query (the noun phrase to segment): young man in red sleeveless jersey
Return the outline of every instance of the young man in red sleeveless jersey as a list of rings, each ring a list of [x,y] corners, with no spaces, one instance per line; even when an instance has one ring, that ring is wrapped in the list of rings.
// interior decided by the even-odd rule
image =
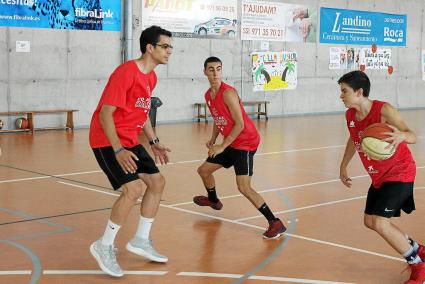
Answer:
[[[390,221],[392,217],[400,217],[401,209],[409,215],[415,208],[413,193],[413,188],[416,171],[416,166],[407,144],[416,143],[416,134],[410,130],[396,109],[388,103],[369,99],[370,83],[369,79],[365,73],[360,71],[352,71],[342,76],[338,81],[341,91],[341,99],[347,109],[346,114],[346,122],[350,134],[340,168],[340,179],[345,186],[351,187],[351,180],[347,173],[347,166],[357,150],[364,167],[372,179],[372,184],[369,189],[367,197],[364,218],[365,226],[375,231],[389,244],[406,259],[412,271],[411,277],[406,283],[422,283],[425,279],[425,247],[420,245],[410,238]],[[387,123],[393,130],[385,140],[390,143],[390,147],[396,147],[396,152],[392,157],[386,160],[378,161],[370,159],[362,152],[360,135],[363,130],[371,124],[380,122]]]
[[[101,269],[108,274],[117,277],[123,276],[123,272],[116,260],[116,248],[113,243],[119,230],[126,220],[129,213],[142,194],[142,183],[146,184],[147,188],[140,206],[140,218],[135,237],[126,244],[127,250],[156,262],[167,262],[168,258],[157,253],[149,237],[150,230],[158,209],[165,184],[165,179],[160,173],[154,161],[139,141],[139,136],[142,131],[148,140],[156,161],[166,165],[168,161],[169,148],[160,143],[153,130],[148,116],[151,104],[151,96],[157,82],[157,77],[154,71],[155,67],[160,64],[166,64],[172,52],[171,33],[157,26],[153,26],[144,30],[140,37],[140,45],[142,56],[135,60],[128,61],[119,66],[111,75],[92,118],[89,137],[91,147],[100,166],[107,176],[114,189],[122,188],[122,193],[114,204],[103,236],[90,246],[90,251],[97,261]]]
[[[236,90],[222,81],[222,63],[220,59],[216,57],[209,57],[204,63],[204,73],[210,82],[210,87],[205,94],[205,98],[207,105],[214,120],[213,130],[211,139],[206,144],[208,150],[208,158],[198,169],[198,173],[202,180],[209,196],[195,196],[192,201],[200,206],[209,206],[216,210],[220,210],[223,206],[221,202],[217,197],[215,186],[214,172],[223,167],[228,168],[233,166],[235,171],[237,185],[240,192],[265,216],[269,223],[269,228],[262,236],[268,239],[277,238],[284,233],[286,229],[281,220],[275,217],[263,199],[251,186],[251,177],[253,173],[253,159],[260,141],[260,136],[252,121],[246,114]],[[219,134],[222,134],[224,138],[221,144],[215,144]]]

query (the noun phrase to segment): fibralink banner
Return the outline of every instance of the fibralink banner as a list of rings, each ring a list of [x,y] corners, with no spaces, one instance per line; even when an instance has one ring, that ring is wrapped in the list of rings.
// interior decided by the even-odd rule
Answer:
[[[120,20],[121,16],[121,0],[110,0],[106,1],[100,0],[64,0],[60,1],[54,0],[0,0],[0,26],[16,27],[39,28],[64,29],[89,30],[121,31],[121,25]]]
[[[407,15],[391,14],[374,12],[327,8],[320,8],[320,43],[346,44],[369,45],[375,44],[382,46],[406,46],[406,39],[407,19]]]

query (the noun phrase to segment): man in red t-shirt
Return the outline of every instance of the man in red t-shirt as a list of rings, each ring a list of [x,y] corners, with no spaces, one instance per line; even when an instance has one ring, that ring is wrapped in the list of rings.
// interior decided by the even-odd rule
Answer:
[[[357,150],[365,168],[371,177],[372,183],[368,192],[364,217],[364,223],[366,227],[375,231],[399,253],[404,256],[412,271],[410,280],[405,283],[422,283],[425,279],[425,247],[420,245],[410,238],[390,221],[392,217],[400,217],[401,209],[409,215],[415,208],[413,193],[413,188],[416,171],[416,166],[412,156],[406,144],[416,143],[416,134],[410,130],[396,109],[388,103],[369,99],[370,83],[369,79],[363,71],[352,71],[342,76],[338,81],[341,91],[341,99],[347,109],[346,116],[347,126],[350,134],[340,168],[340,179],[345,186],[351,187],[351,181],[347,173],[347,166]],[[394,155],[386,160],[378,161],[370,159],[361,149],[361,132],[370,125],[381,122],[386,123],[392,128],[394,132],[388,132],[389,137],[384,140],[390,143],[390,147],[395,147],[396,151]]]
[[[151,96],[157,82],[157,78],[153,68],[160,64],[166,64],[172,52],[171,33],[157,26],[151,26],[143,31],[140,37],[140,46],[142,54],[140,58],[123,63],[111,75],[92,118],[89,135],[90,145],[100,166],[110,181],[114,189],[122,188],[122,193],[113,206],[110,217],[103,236],[90,246],[90,251],[103,271],[112,276],[119,277],[123,276],[123,272],[116,260],[116,249],[114,242],[117,233],[126,220],[129,213],[142,194],[142,181],[147,187],[140,208],[140,219],[135,236],[126,245],[127,250],[156,262],[167,262],[168,258],[156,252],[149,237],[150,230],[158,209],[166,181],[159,171],[155,162],[167,164],[169,148],[160,143],[153,130],[148,116],[151,105]],[[142,131],[148,140],[155,157],[155,161],[151,157],[140,143],[138,137]]]
[[[192,201],[200,206],[209,206],[216,210],[220,210],[223,206],[221,202],[217,197],[213,173],[223,167],[228,168],[233,166],[235,171],[237,185],[240,192],[265,216],[269,223],[269,228],[262,236],[267,239],[277,238],[284,233],[286,229],[280,219],[276,218],[264,200],[251,186],[251,177],[253,173],[253,159],[260,141],[260,136],[253,122],[246,114],[236,90],[222,81],[222,63],[220,59],[216,57],[209,57],[204,63],[204,73],[210,82],[210,87],[205,94],[205,98],[206,102],[214,121],[212,136],[206,145],[209,150],[207,160],[198,168],[198,172],[203,182],[209,196],[195,196]],[[217,138],[220,133],[224,138],[221,144],[215,144]]]

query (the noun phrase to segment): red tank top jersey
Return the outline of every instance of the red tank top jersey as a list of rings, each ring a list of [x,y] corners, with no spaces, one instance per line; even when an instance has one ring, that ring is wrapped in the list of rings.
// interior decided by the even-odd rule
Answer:
[[[374,100],[370,111],[364,119],[358,122],[355,117],[356,111],[353,107],[346,111],[346,116],[347,126],[352,140],[359,155],[364,167],[372,179],[372,183],[373,187],[378,188],[382,185],[382,183],[387,181],[410,182],[414,182],[416,171],[416,166],[411,153],[405,142],[399,144],[394,155],[388,159],[380,161],[368,159],[361,149],[361,140],[360,135],[365,128],[372,124],[381,122],[381,110],[385,102]]]
[[[208,89],[205,95],[206,103],[214,120],[214,122],[223,136],[227,137],[230,133],[235,123],[234,122],[230,112],[224,101],[224,96],[223,98],[224,91],[228,89],[235,90],[234,88],[222,82],[220,87],[214,99],[211,99],[210,93],[212,89]],[[244,123],[244,129],[232,143],[230,147],[241,150],[250,151],[256,151],[260,141],[260,136],[253,122],[247,115],[243,107],[241,100],[239,99],[240,108],[242,112]]]
[[[99,116],[100,111],[103,105],[110,105],[116,107],[113,117],[116,131],[123,147],[132,147],[140,144],[138,138],[147,119],[151,104],[151,94],[156,85],[157,79],[154,70],[147,74],[142,73],[139,69],[135,61],[131,60],[126,62],[121,65],[112,73],[100,99],[99,103],[92,117],[89,135],[90,146],[93,148],[106,147],[111,145],[100,123]]]

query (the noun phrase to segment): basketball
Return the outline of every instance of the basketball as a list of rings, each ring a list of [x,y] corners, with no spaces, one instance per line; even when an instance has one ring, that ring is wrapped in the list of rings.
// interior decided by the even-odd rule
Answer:
[[[369,126],[365,129],[361,135],[362,137],[361,145],[362,149],[368,156],[370,158],[374,160],[384,160],[390,158],[395,152],[395,148],[391,147],[387,149],[385,149],[390,143],[381,140],[390,137],[382,133],[389,132],[394,132],[387,124],[383,123],[376,123]]]
[[[15,122],[15,125],[17,129],[24,129],[28,128],[28,122],[26,118],[17,118]]]

